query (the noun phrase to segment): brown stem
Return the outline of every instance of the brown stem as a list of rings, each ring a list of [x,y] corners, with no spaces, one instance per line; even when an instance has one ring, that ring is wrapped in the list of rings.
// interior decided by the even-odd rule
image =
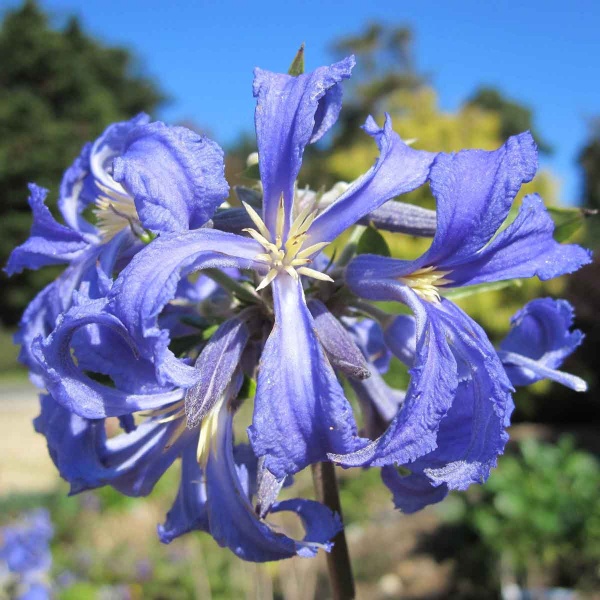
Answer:
[[[328,572],[334,600],[351,600],[355,598],[354,582],[348,548],[344,530],[343,529],[333,539],[334,545],[332,551],[327,556]],[[334,464],[327,462],[312,465],[313,477],[317,499],[339,515],[343,519]]]

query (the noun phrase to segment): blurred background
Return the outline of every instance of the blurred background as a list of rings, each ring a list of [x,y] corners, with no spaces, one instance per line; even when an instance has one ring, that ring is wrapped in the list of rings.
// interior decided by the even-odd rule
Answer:
[[[33,181],[50,189],[52,211],[61,175],[86,141],[95,139],[109,123],[146,111],[154,117],[204,132],[225,147],[229,183],[243,183],[246,156],[255,150],[251,86],[253,66],[285,72],[301,42],[306,42],[307,70],[354,52],[358,61],[353,77],[345,86],[345,102],[340,121],[326,140],[308,151],[299,184],[316,188],[354,179],[368,169],[377,154],[373,144],[359,128],[368,114],[391,113],[396,131],[423,149],[453,151],[468,147],[495,149],[509,136],[530,128],[540,148],[541,171],[523,193],[539,192],[552,207],[600,208],[600,81],[598,77],[600,6],[593,2],[530,2],[516,9],[514,3],[449,3],[347,2],[201,2],[50,0],[0,3],[0,262],[4,265],[11,250],[27,238],[31,223],[26,184]],[[545,382],[518,391],[509,448],[487,485],[456,496],[411,517],[396,512],[376,470],[341,474],[342,499],[359,598],[510,598],[517,585],[536,590],[563,588],[564,597],[600,597],[600,474],[599,457],[600,267],[597,260],[572,277],[545,283],[529,281],[457,301],[497,342],[508,330],[510,317],[527,301],[537,296],[565,297],[576,307],[576,326],[586,333],[585,345],[563,367],[589,381],[590,391],[582,395]],[[126,499],[108,488],[69,498],[47,454],[43,438],[34,433],[30,421],[37,413],[36,393],[19,365],[12,336],[26,304],[59,271],[48,268],[10,278],[0,274],[0,526],[29,508],[47,506],[54,524],[52,577],[60,598],[244,598],[318,599],[329,597],[323,558],[259,566],[244,564],[203,535],[191,535],[161,547],[154,533],[176,494],[177,474],[173,468],[147,500]],[[575,216],[571,228],[574,240],[593,249],[600,244],[598,219]],[[422,239],[386,237],[394,255],[414,258],[428,247]],[[419,190],[402,199],[433,208],[429,191]],[[405,385],[406,375],[392,368],[389,379]],[[310,496],[310,479],[297,483]]]

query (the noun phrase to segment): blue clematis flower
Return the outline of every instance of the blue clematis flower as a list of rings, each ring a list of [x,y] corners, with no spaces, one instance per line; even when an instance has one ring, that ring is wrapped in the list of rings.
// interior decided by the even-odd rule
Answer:
[[[515,221],[492,239],[506,217],[521,183],[532,179],[537,165],[536,148],[529,133],[511,138],[502,148],[494,152],[464,151],[454,155],[438,154],[430,173],[431,188],[437,200],[438,228],[430,249],[414,262],[369,255],[359,256],[347,268],[346,281],[354,293],[371,300],[395,300],[407,304],[415,314],[416,345],[410,384],[402,408],[382,436],[357,452],[344,456],[330,454],[331,459],[345,465],[414,465],[415,470],[425,472],[434,486],[445,485],[451,489],[465,489],[469,484],[486,480],[507,440],[506,428],[512,410],[511,385],[501,361],[482,329],[455,305],[441,296],[442,290],[449,287],[535,275],[545,279],[573,271],[589,261],[589,253],[577,246],[559,244],[552,239],[553,225],[538,196],[526,197]],[[427,481],[416,477],[408,482],[414,493],[421,492]],[[393,328],[387,337],[394,351]]]
[[[585,391],[588,387],[579,377],[556,370],[581,342],[583,336],[579,330],[571,330],[573,310],[567,301],[544,298],[531,301],[511,319],[511,330],[500,344],[498,354],[510,380],[513,385],[528,385],[543,378],[548,378],[578,391]],[[463,424],[468,420],[472,394],[466,394],[467,388],[462,385],[447,416],[441,421],[439,437],[445,441],[453,438],[456,443],[440,445],[437,449],[406,466],[411,472],[403,475],[391,466],[383,466],[382,479],[392,492],[396,507],[407,513],[418,511],[427,505],[443,500],[451,487],[450,480],[442,474],[465,451],[455,441],[470,438],[460,427],[461,420],[456,416],[459,410],[465,411],[466,415]],[[415,356],[416,340],[415,336],[405,338],[403,354],[405,362],[411,367]],[[398,340],[394,340],[393,347],[399,347]],[[391,328],[392,332],[399,329],[396,325]],[[410,326],[402,328],[410,331]],[[404,320],[411,317],[398,317]]]
[[[538,275],[542,280],[572,271],[589,261],[589,253],[576,246],[555,243],[552,224],[538,196],[526,197],[514,222],[498,233],[521,185],[535,175],[538,154],[530,134],[515,136],[495,152],[465,151],[452,156],[413,150],[394,132],[388,115],[382,128],[370,117],[363,128],[379,147],[379,157],[367,174],[324,195],[296,188],[305,147],[321,138],[335,122],[341,107],[341,82],[349,76],[355,60],[351,58],[297,77],[256,69],[253,89],[257,102],[255,117],[262,193],[237,188],[244,209],[218,208],[227,193],[221,150],[212,142],[183,129],[148,123],[143,117],[111,127],[68,171],[60,194],[65,226],[51,219],[38,189],[32,187],[33,206],[38,215],[30,240],[11,256],[11,269],[67,261],[67,271],[31,304],[22,333],[28,362],[46,392],[35,427],[46,437],[52,458],[74,493],[107,484],[130,496],[147,495],[174,460],[182,458],[179,494],[158,534],[165,544],[188,531],[202,530],[243,559],[257,561],[314,555],[319,547],[328,550],[341,525],[338,517],[319,503],[297,499],[277,502],[278,493],[291,475],[316,462],[331,460],[342,466],[379,466],[398,507],[409,513],[444,497],[449,491],[484,481],[505,447],[514,387],[548,377],[580,390],[584,382],[556,369],[582,338],[569,330],[573,316],[567,304],[546,299],[529,304],[515,317],[511,333],[496,351],[479,325],[442,294],[449,287]],[[321,252],[349,226],[367,222],[386,230],[434,235],[430,249],[414,262],[361,254],[344,250],[337,263]],[[256,380],[253,417],[248,432],[250,445],[234,445],[233,418],[246,396],[240,391],[244,377]],[[437,214],[389,200],[429,181],[437,203]],[[304,521],[306,538],[297,541],[268,525],[269,514],[286,510]],[[411,368],[409,389],[395,391],[383,380],[393,354]],[[415,315],[389,315],[368,301],[402,301]],[[343,378],[353,388],[364,418],[360,432],[342,385]],[[105,419],[118,416],[124,433],[107,438]],[[98,225],[86,223],[84,209],[94,202]]]
[[[33,212],[33,223],[30,238],[13,251],[6,266],[8,274],[55,264],[67,264],[65,271],[36,297],[23,316],[16,341],[22,345],[20,360],[31,369],[35,383],[42,387],[37,363],[30,354],[31,342],[38,336],[47,336],[54,327],[59,315],[70,308],[75,291],[90,298],[103,298],[112,282],[112,278],[154,234],[198,227],[207,222],[228,193],[228,186],[224,178],[223,152],[214,142],[182,127],[168,127],[161,123],[149,123],[149,118],[142,114],[128,121],[112,125],[92,144],[86,144],[80,155],[66,172],[61,183],[58,206],[65,224],[57,223],[45,204],[47,191],[31,183],[29,202]],[[98,224],[94,225],[84,218],[84,211],[91,206]]]
[[[295,201],[295,185],[305,146],[319,139],[336,120],[341,104],[340,82],[349,76],[354,62],[352,58],[298,77],[256,70],[253,94],[257,97],[256,125],[262,184],[264,191],[262,217],[247,204],[246,209],[254,227],[247,230],[249,237],[207,229],[162,235],[146,247],[123,271],[108,294],[106,311],[120,321],[141,357],[154,363],[160,385],[190,388],[199,380],[198,369],[175,357],[169,348],[169,331],[159,326],[159,314],[176,293],[178,280],[199,269],[234,268],[254,272],[259,279],[257,293],[270,286],[274,326],[262,349],[253,421],[248,433],[255,453],[265,461],[265,467],[280,479],[326,457],[329,452],[349,453],[366,442],[358,436],[351,410],[315,330],[314,319],[306,305],[303,278],[329,282],[330,276],[309,266],[321,250],[344,230],[394,196],[415,188],[426,180],[434,154],[410,149],[392,130],[389,117],[382,129],[370,118],[364,128],[379,146],[380,156],[371,170],[349,187],[334,203],[321,211],[318,205],[307,203],[300,208]],[[75,402],[66,398],[76,392],[72,389],[66,394],[52,392],[56,399],[88,419],[131,411],[131,403],[91,408],[89,401]],[[61,335],[70,317],[45,341],[42,359],[50,373],[60,359]],[[59,368],[54,379],[61,377]]]

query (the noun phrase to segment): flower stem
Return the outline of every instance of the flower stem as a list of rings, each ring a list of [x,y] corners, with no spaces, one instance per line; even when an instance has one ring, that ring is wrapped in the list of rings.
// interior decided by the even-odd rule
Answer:
[[[350,600],[355,598],[354,582],[348,548],[344,530],[342,529],[333,540],[334,544],[332,551],[326,555],[330,582],[334,600]],[[313,478],[317,499],[333,511],[337,512],[342,520],[343,518],[334,464],[327,462],[312,465]]]

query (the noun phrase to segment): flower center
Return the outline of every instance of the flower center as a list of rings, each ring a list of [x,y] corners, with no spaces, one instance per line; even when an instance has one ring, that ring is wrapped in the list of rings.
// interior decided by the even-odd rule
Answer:
[[[139,236],[144,234],[145,232],[140,223],[136,208],[132,197],[124,192],[103,185],[97,182],[103,194],[96,199],[94,213],[97,219],[97,227],[104,242],[108,242],[118,233],[128,226],[131,228],[134,234]]]
[[[249,228],[244,230],[263,246],[266,252],[256,255],[255,260],[265,263],[270,267],[268,273],[256,289],[261,290],[269,285],[279,273],[284,271],[297,280],[302,275],[324,281],[333,281],[329,276],[306,266],[312,262],[311,256],[325,247],[330,242],[321,242],[304,248],[308,230],[319,212],[312,204],[307,205],[294,220],[284,242],[283,235],[285,216],[283,196],[281,196],[277,212],[275,240],[273,240],[271,233],[255,210],[247,204],[242,203],[256,227],[256,229]]]
[[[433,303],[441,302],[441,300],[438,288],[451,283],[453,281],[444,277],[452,271],[444,271],[436,270],[434,266],[429,267],[421,268],[406,276],[398,277],[399,281],[410,287],[424,300]]]

